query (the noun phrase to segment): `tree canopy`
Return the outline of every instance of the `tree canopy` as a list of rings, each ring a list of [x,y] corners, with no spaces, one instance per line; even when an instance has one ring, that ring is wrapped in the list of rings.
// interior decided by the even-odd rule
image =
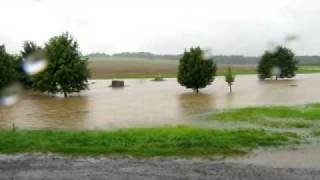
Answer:
[[[63,33],[62,35],[56,36],[50,39],[48,43],[45,44],[45,51],[48,64],[47,68],[42,72],[38,74],[33,77],[33,86],[36,90],[53,94],[60,93],[64,94],[65,98],[69,94],[75,92],[79,92],[88,88],[88,82],[89,72],[87,68],[87,59],[83,59],[78,47],[78,43],[67,33]]]
[[[289,49],[285,47],[279,46],[274,50],[276,51],[266,51],[261,58],[259,62],[257,71],[260,79],[272,78],[275,75],[276,79],[281,78],[291,78],[295,76],[295,72],[299,69],[297,67],[298,63],[293,52]]]
[[[180,63],[178,69],[178,81],[181,85],[186,87],[187,88],[191,88],[197,92],[198,93],[200,88],[203,88],[211,84],[214,79],[214,77],[216,74],[216,65],[212,58],[210,57],[205,57],[204,53],[199,47],[195,48],[190,48],[190,51],[185,51],[183,55],[180,60]]]
[[[23,50],[21,51],[21,55],[24,59],[25,58],[42,49],[41,48],[41,47],[36,45],[36,43],[32,41],[25,41],[23,45]]]
[[[16,61],[15,56],[13,56],[7,53],[4,45],[1,45],[0,48],[0,90],[12,83],[18,79],[18,74],[16,70]]]

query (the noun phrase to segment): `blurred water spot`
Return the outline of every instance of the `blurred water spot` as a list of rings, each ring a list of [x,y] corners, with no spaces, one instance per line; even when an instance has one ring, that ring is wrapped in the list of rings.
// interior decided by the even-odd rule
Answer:
[[[209,60],[212,56],[212,50],[211,49],[207,49],[203,51],[203,55],[202,55],[204,59],[205,60]]]
[[[286,35],[285,42],[286,43],[288,43],[293,42],[298,40],[298,36],[294,35],[295,34],[291,34],[287,36]]]
[[[39,73],[44,70],[47,66],[47,61],[43,58],[29,57],[22,60],[24,61],[22,67],[25,73],[27,73],[29,75],[33,75]]]
[[[272,75],[276,76],[280,76],[281,73],[281,69],[277,66],[275,66],[273,67],[271,73],[272,71]]]
[[[14,104],[20,99],[21,95],[23,89],[21,84],[19,83],[14,83],[4,88],[0,91],[0,106],[10,106]]]
[[[276,47],[277,47],[277,43],[273,41],[271,41],[267,43],[267,47],[268,51],[272,52],[275,51]]]

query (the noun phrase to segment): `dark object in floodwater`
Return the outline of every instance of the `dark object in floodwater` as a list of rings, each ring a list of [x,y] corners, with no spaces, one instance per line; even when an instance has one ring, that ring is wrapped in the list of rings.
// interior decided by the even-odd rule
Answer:
[[[155,81],[164,81],[163,77],[160,75],[158,76],[157,76],[152,80]]]
[[[297,87],[297,85],[296,84],[292,84],[289,86],[293,87]]]
[[[122,87],[120,88],[124,87],[124,81],[114,80],[113,79],[111,86],[112,87],[119,88]]]

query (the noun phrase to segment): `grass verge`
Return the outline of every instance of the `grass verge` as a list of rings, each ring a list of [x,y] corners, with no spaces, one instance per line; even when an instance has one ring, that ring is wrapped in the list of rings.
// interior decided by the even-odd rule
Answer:
[[[228,110],[216,113],[208,114],[210,115],[205,116],[205,119],[210,120],[224,121],[243,122],[245,121],[251,123],[263,126],[275,127],[288,128],[309,128],[314,126],[316,121],[320,119],[320,104],[309,104],[311,105],[290,107],[282,106],[260,107],[253,107],[243,108]]]
[[[241,155],[254,148],[260,147],[284,145],[290,142],[298,142],[298,137],[292,133],[272,133],[261,130],[219,130],[196,128],[181,126],[175,127],[148,128],[134,129],[127,129],[112,131],[15,131],[0,131],[0,153],[8,153],[41,152],[45,153],[48,152],[73,155],[125,155],[149,157],[152,156],[212,156],[217,155],[221,156],[236,155]]]

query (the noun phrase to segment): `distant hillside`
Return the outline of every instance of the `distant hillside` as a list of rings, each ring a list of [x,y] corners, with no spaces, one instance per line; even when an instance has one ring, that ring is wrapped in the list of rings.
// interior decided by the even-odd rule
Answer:
[[[115,57],[132,58],[137,58],[154,59],[164,59],[173,60],[177,60],[182,56],[180,55],[163,55],[155,54],[147,52],[124,52],[120,53],[117,53],[110,55],[103,53],[92,53],[85,56],[89,57],[97,57],[101,58],[106,57]]]
[[[88,54],[87,57],[90,58],[110,58],[114,57],[131,58],[136,58],[151,59],[149,60],[155,59],[159,59],[178,60],[182,55],[180,54],[166,55],[152,54],[154,53],[144,52],[121,52],[123,53],[118,53],[111,55],[110,55],[103,53],[96,53]],[[257,64],[259,60],[259,57],[255,57],[236,55],[220,55],[218,56],[213,56],[214,60],[219,64]],[[298,59],[301,65],[320,65],[320,56],[297,56],[296,59]]]

